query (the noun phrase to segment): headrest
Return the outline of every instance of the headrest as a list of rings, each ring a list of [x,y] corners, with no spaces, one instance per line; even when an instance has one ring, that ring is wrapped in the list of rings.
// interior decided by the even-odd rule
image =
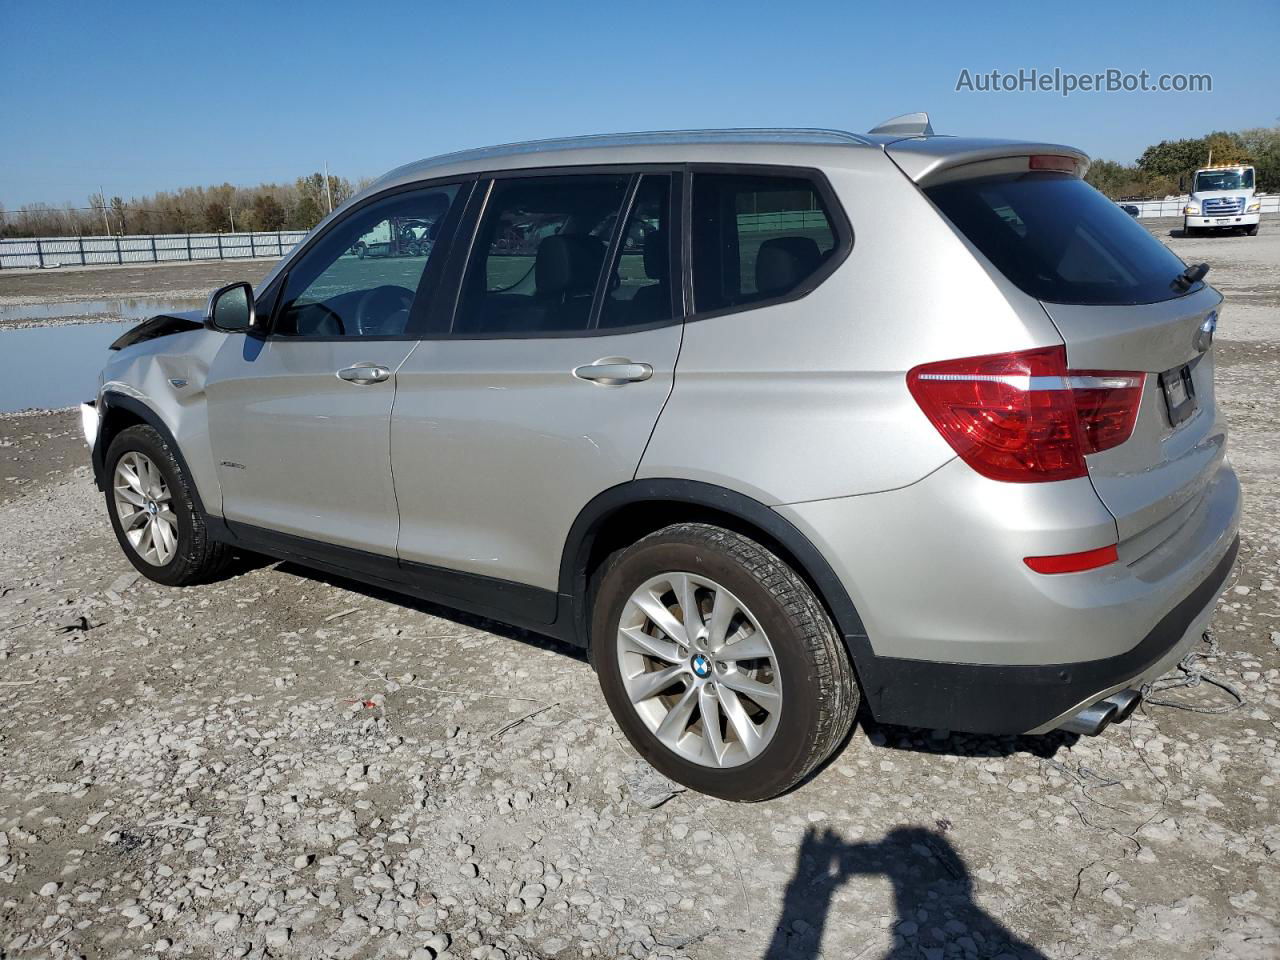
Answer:
[[[603,242],[593,236],[577,234],[559,234],[543,238],[538,245],[535,262],[535,283],[538,296],[558,296],[562,297],[588,295],[593,292],[604,257],[605,247]]]
[[[756,263],[756,287],[758,292],[765,295],[781,294],[796,286],[800,281],[816,270],[821,261],[821,254],[816,241],[810,237],[787,236],[774,238],[764,241],[759,247]]]
[[[666,231],[662,229],[655,229],[645,235],[643,246],[643,264],[646,276],[651,279],[662,281],[667,279],[669,272],[669,254]]]

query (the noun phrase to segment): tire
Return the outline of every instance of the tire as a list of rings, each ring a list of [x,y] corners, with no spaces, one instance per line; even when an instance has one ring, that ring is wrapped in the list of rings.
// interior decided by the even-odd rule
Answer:
[[[1201,232],[1200,228],[1193,227],[1184,227],[1184,237],[1190,238],[1199,236]]]
[[[617,722],[635,749],[662,774],[699,792],[733,801],[760,801],[795,787],[842,744],[853,724],[860,698],[848,655],[821,602],[798,574],[762,545],[738,533],[702,523],[681,523],[656,531],[609,558],[598,583],[592,611],[591,650],[603,692]],[[699,631],[684,646],[671,640],[684,632],[684,612],[675,592],[683,588],[698,612]],[[665,633],[643,610],[653,610],[671,629]],[[716,628],[720,601],[732,617]],[[680,709],[689,696],[696,703],[686,721]],[[662,676],[679,673],[669,688],[661,686]],[[667,620],[652,599],[666,608]],[[652,686],[666,692],[646,694]],[[752,656],[768,648],[768,657]]]
[[[172,586],[184,586],[209,581],[225,568],[232,554],[229,547],[210,538],[204,516],[195,503],[192,484],[172,449],[159,432],[149,425],[135,425],[120,432],[111,442],[105,458],[107,508],[116,537],[127,558],[138,571],[155,582]],[[121,502],[140,508],[141,512],[121,516]],[[122,478],[130,471],[142,481],[137,489]],[[141,515],[154,509],[154,525],[148,537],[148,518]],[[136,504],[140,488],[148,491],[141,498],[149,503]],[[141,539],[137,544],[126,531],[126,525]],[[171,541],[162,535],[161,524],[172,533]],[[125,474],[119,472],[124,460]]]
[[[1259,229],[1260,224],[1254,224],[1245,228],[1244,233],[1248,236],[1257,236]]]

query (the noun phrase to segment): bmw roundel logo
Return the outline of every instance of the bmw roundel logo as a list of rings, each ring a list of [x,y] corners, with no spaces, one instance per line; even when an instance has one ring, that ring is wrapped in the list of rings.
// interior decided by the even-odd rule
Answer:
[[[1194,341],[1194,345],[1199,352],[1206,352],[1212,344],[1216,330],[1218,319],[1217,311],[1211,311],[1197,329]]]
[[[705,655],[699,652],[691,660],[691,668],[696,676],[704,679],[711,674],[711,660]]]

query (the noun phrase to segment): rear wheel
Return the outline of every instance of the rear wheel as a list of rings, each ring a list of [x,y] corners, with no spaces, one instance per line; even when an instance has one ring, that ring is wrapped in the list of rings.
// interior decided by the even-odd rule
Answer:
[[[230,557],[230,548],[209,538],[204,517],[196,505],[192,485],[171,448],[158,431],[147,425],[137,425],[121,431],[110,444],[105,461],[109,485],[106,496],[108,510],[118,541],[133,566],[148,578],[166,585],[183,586],[207,580],[222,571]]]
[[[851,727],[860,698],[845,650],[825,610],[806,583],[776,555],[749,538],[708,524],[676,524],[650,535],[611,558],[597,591],[592,620],[592,648],[603,691],[617,721],[635,748],[662,773],[698,791],[731,800],[752,801],[779,795],[796,785],[840,745]]]

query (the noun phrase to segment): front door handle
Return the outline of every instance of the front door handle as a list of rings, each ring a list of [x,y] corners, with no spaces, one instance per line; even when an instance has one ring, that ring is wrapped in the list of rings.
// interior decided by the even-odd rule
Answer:
[[[384,366],[367,362],[358,364],[338,370],[337,375],[341,380],[364,385],[386,381],[391,375],[390,369]]]
[[[653,367],[646,363],[637,363],[625,358],[613,357],[606,357],[589,364],[577,367],[573,371],[574,376],[583,380],[606,385],[616,385],[647,380],[653,376]]]

